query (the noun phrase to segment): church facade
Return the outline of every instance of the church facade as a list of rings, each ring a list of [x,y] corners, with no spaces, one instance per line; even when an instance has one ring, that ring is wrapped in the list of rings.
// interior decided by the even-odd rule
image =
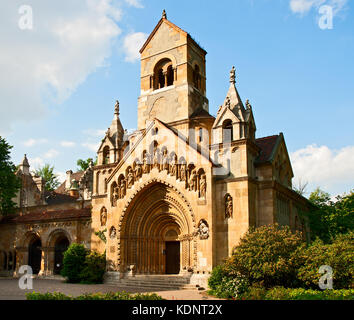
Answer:
[[[235,67],[225,77],[226,96],[215,117],[209,114],[209,106],[206,94],[206,53],[189,34],[168,20],[165,12],[141,49],[141,91],[138,101],[137,130],[129,135],[124,129],[119,117],[119,101],[115,104],[113,120],[102,141],[97,154],[97,165],[89,167],[87,171],[79,173],[68,172],[68,179],[51,197],[68,198],[63,202],[50,205],[45,199],[17,217],[0,222],[0,251],[6,252],[6,245],[18,251],[13,269],[28,262],[31,242],[34,234],[40,240],[43,253],[39,271],[46,275],[52,274],[55,263],[55,240],[50,240],[49,234],[57,229],[44,229],[48,222],[37,217],[37,232],[33,227],[33,222],[23,219],[37,214],[39,208],[45,208],[47,215],[55,225],[66,214],[65,223],[71,223],[71,229],[64,224],[56,234],[64,234],[68,244],[73,241],[85,243],[89,248],[102,252],[106,250],[107,264],[106,281],[116,281],[139,274],[179,274],[188,275],[192,283],[205,284],[211,270],[231,254],[233,248],[250,228],[275,223],[291,226],[293,230],[306,230],[299,213],[308,209],[308,201],[292,190],[293,173],[283,134],[260,138],[256,138],[256,125],[251,104],[248,100],[242,101],[237,89]],[[26,229],[16,235],[16,241],[5,243],[3,230]],[[62,217],[58,212],[59,207],[66,212]],[[43,246],[42,232],[45,236],[47,246]],[[38,194],[39,202],[43,192]]]

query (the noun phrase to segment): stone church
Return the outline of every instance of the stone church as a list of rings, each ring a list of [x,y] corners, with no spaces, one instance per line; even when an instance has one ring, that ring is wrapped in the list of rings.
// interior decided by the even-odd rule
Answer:
[[[291,225],[292,230],[306,230],[300,212],[308,209],[308,201],[292,190],[293,173],[283,134],[256,138],[256,125],[250,101],[241,101],[236,85],[237,75],[234,67],[225,78],[225,98],[214,117],[209,112],[209,105],[206,93],[206,51],[186,32],[168,20],[165,12],[141,49],[141,91],[138,99],[137,130],[128,134],[119,118],[119,101],[115,103],[113,120],[102,141],[97,153],[97,165],[92,165],[84,172],[67,171],[67,180],[53,193],[44,192],[44,180],[30,174],[26,156],[17,173],[25,183],[16,200],[19,208],[17,215],[3,218],[0,223],[0,272],[17,275],[19,265],[30,264],[38,274],[48,276],[60,272],[63,252],[71,242],[82,242],[89,248],[102,252],[106,251],[107,263],[106,281],[117,282],[140,275],[178,274],[188,278],[190,283],[204,285],[212,269],[230,255],[233,248],[249,228],[269,224]]]

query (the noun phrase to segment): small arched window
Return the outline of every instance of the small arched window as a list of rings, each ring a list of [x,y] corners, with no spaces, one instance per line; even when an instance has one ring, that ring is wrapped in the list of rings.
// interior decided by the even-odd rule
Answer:
[[[154,86],[153,84],[154,90],[164,88],[164,87],[173,85],[174,81],[174,70],[172,65],[172,61],[169,59],[165,58],[165,59],[160,60],[156,65],[154,69],[154,74],[153,78]]]
[[[198,65],[195,65],[195,67],[193,71],[193,83],[195,88],[200,89],[201,87],[201,82],[200,69]]]
[[[104,146],[103,153],[103,164],[109,164],[110,162],[110,156],[109,152],[110,154],[109,150],[110,151],[108,146],[106,146],[105,148]]]
[[[233,128],[232,121],[228,119],[229,120],[225,120],[223,124],[223,142],[229,142],[233,141]]]

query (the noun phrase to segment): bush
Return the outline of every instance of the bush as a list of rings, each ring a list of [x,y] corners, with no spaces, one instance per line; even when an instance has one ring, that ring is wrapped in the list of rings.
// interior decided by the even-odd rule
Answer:
[[[100,254],[94,251],[92,251],[86,255],[84,267],[80,273],[81,284],[82,283],[90,284],[99,283],[103,283],[103,279],[105,271],[106,261],[106,259],[105,254]]]
[[[354,300],[354,290],[326,290],[322,291],[316,290],[309,290],[301,288],[292,289],[292,288],[277,287],[267,290],[263,288],[258,288],[254,287],[240,297],[240,299],[245,300]]]
[[[95,293],[85,294],[75,297],[65,295],[61,293],[56,292],[52,293],[43,293],[45,294],[35,292],[26,294],[26,299],[29,300],[163,300],[163,298],[154,293],[148,294],[132,294],[122,291],[124,292],[118,292],[112,293],[114,292],[104,293]]]
[[[251,230],[240,240],[240,244],[234,248],[232,255],[226,262],[224,269],[229,277],[240,275],[246,278],[250,285],[258,283],[267,288],[275,286],[295,287],[298,283],[296,276],[296,268],[298,264],[297,257],[293,253],[304,243],[300,233],[293,234],[289,227],[280,227],[276,225],[271,226],[264,226]]]
[[[77,283],[82,280],[80,275],[85,265],[85,260],[87,253],[87,249],[82,244],[72,243],[64,253],[63,262],[63,268],[60,274],[68,279],[66,280],[71,283]]]
[[[313,288],[318,288],[319,279],[323,274],[318,273],[319,269],[322,265],[329,265],[333,270],[333,287],[337,289],[354,288],[354,233],[350,231],[350,233],[337,236],[331,244],[324,244],[319,238],[309,246],[300,248],[297,253],[300,264],[297,274],[298,278],[302,281],[304,285]]]
[[[210,289],[215,290],[216,290],[219,285],[221,284],[222,280],[227,274],[222,265],[218,265],[220,266],[216,266],[212,271],[210,276],[208,280],[208,285]]]

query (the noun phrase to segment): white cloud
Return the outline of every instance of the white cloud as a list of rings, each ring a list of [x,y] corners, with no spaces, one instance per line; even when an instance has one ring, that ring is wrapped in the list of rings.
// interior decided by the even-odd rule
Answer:
[[[106,60],[110,55],[113,42],[121,31],[115,22],[121,18],[121,11],[112,4],[113,0],[84,0],[40,1],[33,4],[33,30],[21,30],[17,24],[21,16],[18,11],[23,2],[19,0],[1,1],[0,18],[0,94],[2,101],[0,108],[0,126],[2,134],[10,132],[14,123],[37,119],[46,115],[49,102],[60,102],[67,98],[86,79],[88,75],[106,64]]]
[[[335,15],[345,8],[346,5],[348,0],[290,0],[290,8],[292,12],[298,14],[302,15],[308,13],[312,8],[316,8],[317,10],[320,6],[324,5],[328,5],[332,7],[334,15]]]
[[[144,8],[144,7],[141,2],[140,0],[125,0],[125,2],[131,6],[138,8]]]
[[[125,60],[129,62],[133,62],[139,59],[140,55],[139,51],[149,35],[141,32],[135,32],[137,33],[132,33],[127,35],[124,40],[123,47],[126,55]]]
[[[44,166],[45,163],[43,159],[39,157],[34,157],[36,158],[28,158],[29,163],[31,170],[35,170],[39,168],[40,167]]]
[[[83,133],[90,136],[95,137],[102,137],[102,139],[105,135],[105,131],[106,133],[107,129],[86,129],[88,130],[83,130]]]
[[[64,172],[55,172],[56,175],[60,183],[63,183],[66,179],[66,173]]]
[[[334,195],[341,194],[350,191],[354,186],[354,146],[348,146],[338,150],[332,150],[326,146],[310,145],[302,149],[296,151],[290,154],[296,182],[300,178],[302,182],[309,181],[308,191],[311,191],[318,186]]]
[[[58,151],[54,149],[50,149],[50,150],[46,152],[43,156],[43,157],[47,159],[54,158],[59,155],[59,152]]]
[[[60,144],[62,147],[73,147],[77,144],[75,142],[69,141],[61,141]]]
[[[97,152],[100,145],[100,143],[92,143],[86,142],[88,143],[82,143],[82,146],[89,149],[90,150],[94,152]]]
[[[29,147],[31,147],[35,145],[46,143],[48,142],[48,140],[43,138],[41,139],[36,139],[30,138],[30,139],[24,142],[23,141],[24,146]]]

